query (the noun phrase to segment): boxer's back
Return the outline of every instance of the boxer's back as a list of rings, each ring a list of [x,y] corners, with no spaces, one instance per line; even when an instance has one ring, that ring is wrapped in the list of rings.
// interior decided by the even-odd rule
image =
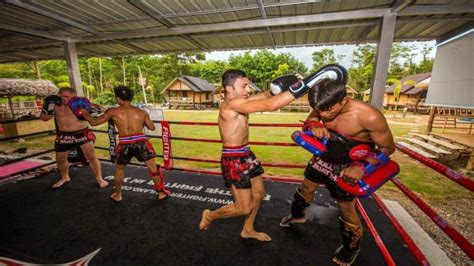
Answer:
[[[113,109],[112,118],[118,130],[120,135],[129,135],[139,133],[143,133],[143,127],[145,126],[146,112],[138,108],[131,105],[126,106],[121,106]]]

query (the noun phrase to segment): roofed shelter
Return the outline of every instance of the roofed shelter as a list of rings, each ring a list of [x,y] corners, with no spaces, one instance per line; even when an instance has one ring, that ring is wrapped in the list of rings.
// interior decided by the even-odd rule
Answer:
[[[40,102],[36,101],[13,103],[12,98],[14,96],[40,96],[44,97],[58,93],[58,89],[51,81],[45,80],[12,79],[11,79],[1,79],[0,80],[0,97],[8,97],[8,107],[4,111],[0,105],[0,120],[7,120],[15,118],[20,115],[24,115],[38,111],[38,107],[41,107]],[[29,121],[6,124],[2,125],[4,129],[4,133],[6,137],[21,135],[30,133],[33,131],[42,131],[54,129],[54,124],[52,120],[45,122],[38,120],[33,121]],[[20,113],[15,113],[15,105],[17,105],[17,109],[20,109]]]
[[[474,4],[470,1],[445,0],[425,0],[421,1],[405,0],[344,1],[305,1],[235,0],[190,2],[137,0],[102,1],[97,2],[70,0],[56,1],[5,0],[0,3],[0,34],[2,41],[0,48],[0,62],[8,62],[66,58],[71,85],[82,96],[81,80],[78,63],[78,56],[118,56],[138,54],[268,48],[345,44],[376,43],[377,49],[370,103],[377,107],[382,105],[391,49],[393,41],[406,41],[445,40],[473,26]]]
[[[166,94],[165,98],[168,103],[170,108],[174,108],[185,107],[200,108],[204,106],[210,106],[214,101],[214,86],[205,80],[198,78],[184,75],[183,77],[176,78],[167,85],[161,92],[161,94]]]
[[[7,97],[9,104],[9,109],[11,116],[11,118],[15,117],[14,106],[11,98],[14,96],[43,96],[43,97],[58,93],[58,89],[51,81],[45,80],[39,80],[17,79],[8,79],[0,78],[0,97]],[[0,117],[4,117],[7,115],[1,115]]]

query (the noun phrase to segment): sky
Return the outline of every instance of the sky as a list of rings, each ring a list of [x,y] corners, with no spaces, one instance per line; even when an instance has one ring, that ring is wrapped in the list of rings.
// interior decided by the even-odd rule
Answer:
[[[345,55],[342,61],[338,63],[347,68],[349,68],[351,64],[352,59],[353,51],[357,49],[357,45],[335,45],[333,46],[313,46],[293,48],[280,48],[273,50],[276,53],[289,53],[297,59],[305,64],[308,69],[312,69],[312,53],[316,51],[320,51],[325,48],[333,49],[335,54],[336,58],[340,55]],[[237,55],[246,52],[243,50],[237,50],[233,51],[221,51],[206,53],[206,59],[211,60],[227,60],[231,54]],[[421,48],[424,43],[427,43],[430,47],[434,47],[436,43],[434,40],[430,42],[413,42],[417,48],[421,51]],[[415,59],[416,64],[423,59],[420,51]],[[436,48],[434,48],[429,55],[430,59],[435,57]],[[410,43],[402,43],[405,44],[412,44]]]

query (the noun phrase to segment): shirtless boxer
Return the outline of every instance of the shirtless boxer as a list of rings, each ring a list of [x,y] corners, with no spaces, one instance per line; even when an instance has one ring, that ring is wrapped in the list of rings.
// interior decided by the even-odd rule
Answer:
[[[289,103],[306,92],[310,88],[301,86],[294,90],[290,89],[273,96],[268,91],[249,97],[249,81],[245,72],[238,70],[227,70],[222,77],[222,85],[225,91],[225,96],[220,108],[218,120],[220,133],[223,144],[221,162],[221,168],[226,188],[231,188],[234,204],[226,205],[213,211],[207,209],[203,211],[199,226],[199,230],[206,230],[215,220],[245,215],[245,220],[240,236],[245,239],[251,238],[261,241],[271,241],[270,236],[263,232],[255,231],[254,222],[265,193],[262,175],[264,171],[259,160],[255,156],[250,149],[248,142],[249,135],[248,118],[249,113],[268,111],[273,111]]]
[[[42,111],[40,115],[40,120],[47,121],[54,116],[58,127],[55,143],[55,153],[57,165],[60,175],[60,179],[51,187],[58,188],[70,181],[69,171],[69,164],[67,159],[71,150],[80,147],[85,157],[89,162],[91,169],[95,175],[97,183],[100,188],[106,187],[109,184],[102,178],[100,164],[94,149],[94,145],[95,135],[89,130],[87,122],[79,120],[72,112],[68,105],[70,99],[77,96],[74,89],[68,87],[64,87],[59,89],[58,95],[52,95],[47,97],[44,102]]]
[[[116,148],[116,165],[114,181],[115,183],[115,192],[111,195],[111,199],[117,202],[122,201],[122,192],[121,190],[124,177],[124,172],[127,165],[133,157],[142,162],[148,167],[150,176],[154,182],[154,187],[158,195],[159,200],[166,198],[170,193],[164,186],[164,179],[161,167],[156,165],[154,159],[156,155],[152,145],[148,140],[143,131],[144,126],[151,130],[155,130],[155,125],[151,120],[147,112],[136,107],[131,104],[133,97],[133,91],[127,87],[123,86],[119,86],[114,88],[115,97],[119,107],[109,109],[103,114],[96,118],[90,115],[86,110],[82,109],[80,111],[86,120],[93,126],[101,124],[112,119],[118,129],[119,135],[119,143]]]
[[[365,175],[362,167],[352,164],[354,156],[374,152],[382,152],[389,155],[396,151],[392,135],[385,118],[380,111],[365,103],[346,97],[346,88],[344,82],[332,80],[324,80],[309,91],[309,103],[313,109],[305,123],[304,130],[311,130],[316,138],[327,138],[326,152],[319,156],[313,156],[310,160],[306,169],[302,187],[297,189],[291,208],[291,213],[281,220],[280,226],[287,227],[295,223],[305,223],[304,213],[306,209],[314,199],[314,193],[320,184],[324,184],[329,191],[332,197],[336,199],[340,215],[339,222],[343,243],[336,251],[333,260],[337,265],[351,265],[356,258],[360,249],[360,242],[363,232],[361,222],[356,212],[354,197],[337,186],[335,180],[341,175],[347,183],[355,183]],[[369,157],[365,159],[372,164],[378,163]]]

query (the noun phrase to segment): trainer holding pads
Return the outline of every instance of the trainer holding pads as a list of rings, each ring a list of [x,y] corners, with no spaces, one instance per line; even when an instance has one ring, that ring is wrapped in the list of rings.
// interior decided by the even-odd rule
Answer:
[[[89,162],[91,169],[95,175],[96,181],[100,188],[106,187],[109,184],[102,178],[100,164],[94,149],[93,141],[95,140],[95,135],[89,130],[87,122],[79,120],[73,113],[69,105],[69,100],[77,96],[76,91],[68,87],[64,87],[59,89],[58,95],[51,95],[45,98],[42,111],[40,115],[40,120],[47,121],[54,117],[58,127],[56,134],[55,145],[55,155],[59,173],[61,177],[52,187],[57,188],[70,181],[69,172],[69,165],[68,158],[70,151],[77,148],[81,150],[85,157]]]
[[[336,182],[341,176],[345,182],[356,183],[365,176],[364,168],[352,163],[362,159],[375,166],[379,162],[368,155],[377,147],[379,152],[383,153],[387,156],[395,151],[394,141],[386,120],[382,113],[373,107],[363,102],[346,97],[346,85],[344,81],[326,79],[310,89],[309,96],[309,103],[313,109],[307,119],[304,126],[303,131],[310,130],[315,137],[319,139],[326,138],[325,152],[318,156],[313,156],[310,160],[305,171],[305,176],[302,187],[297,189],[291,208],[290,214],[281,220],[280,226],[287,227],[295,223],[305,223],[305,211],[314,199],[314,193],[320,184],[324,184],[332,196],[336,200],[340,215],[339,222],[343,244],[336,250],[333,260],[337,265],[351,265],[358,255],[363,229],[355,208],[354,196],[339,187]]]
[[[155,125],[151,120],[147,112],[136,107],[131,104],[133,97],[133,92],[130,88],[123,86],[114,87],[115,98],[120,107],[110,108],[103,114],[95,118],[85,109],[79,107],[88,107],[87,101],[83,100],[77,104],[80,110],[76,110],[76,114],[85,118],[93,126],[101,124],[110,120],[114,122],[119,132],[119,143],[115,149],[116,159],[116,167],[114,179],[115,183],[115,193],[111,194],[111,199],[117,202],[122,201],[122,192],[121,190],[123,182],[125,168],[132,158],[135,157],[141,162],[145,163],[149,170],[149,174],[154,182],[154,187],[158,195],[159,200],[165,199],[170,193],[164,186],[164,177],[160,166],[156,164],[154,160],[156,154],[152,145],[148,140],[143,131],[144,126],[151,130],[155,130]]]

